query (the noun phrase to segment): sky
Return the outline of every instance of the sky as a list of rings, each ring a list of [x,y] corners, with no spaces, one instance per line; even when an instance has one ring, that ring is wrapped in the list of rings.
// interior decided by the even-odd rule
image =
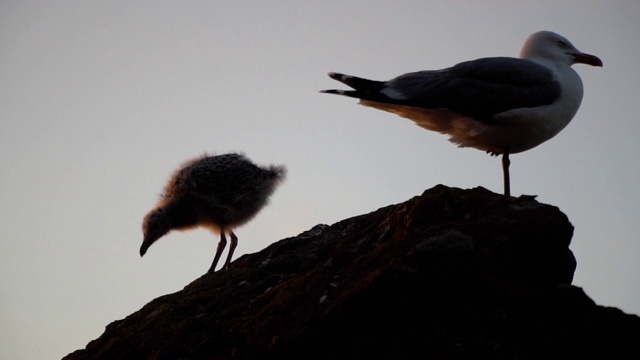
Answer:
[[[640,207],[640,149],[638,120],[640,7],[639,1],[378,1],[146,1],[0,1],[0,323],[0,359],[59,359],[103,334],[105,326],[136,311],[158,296],[178,291],[208,271],[219,237],[203,229],[166,235],[141,259],[138,252],[142,239],[141,220],[154,206],[169,176],[183,161],[204,153],[243,152],[259,165],[285,164],[289,174],[262,212],[236,232],[240,240],[234,258],[261,250],[280,239],[296,235],[320,223],[329,224],[409,199],[438,184],[462,188],[482,187],[502,193],[501,161],[478,150],[456,148],[444,135],[429,132],[398,116],[358,105],[356,100],[318,93],[321,89],[345,88],[325,75],[331,70],[383,81],[410,71],[444,68],[463,61],[490,56],[517,56],[525,39],[533,32],[550,29],[570,39],[579,50],[601,57],[604,68],[574,65],[586,88],[582,106],[571,123],[557,136],[532,150],[511,156],[511,194],[538,195],[538,201],[560,207],[575,227],[571,248],[578,262],[573,285],[581,287],[596,303],[640,315],[638,214]]]

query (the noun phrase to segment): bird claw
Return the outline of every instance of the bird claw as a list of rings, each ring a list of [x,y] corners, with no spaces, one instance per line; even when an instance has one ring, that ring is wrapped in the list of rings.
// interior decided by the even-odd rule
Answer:
[[[536,199],[538,195],[528,195],[522,194],[524,195],[520,195],[516,200],[521,201],[531,201]]]
[[[512,196],[506,197],[505,195],[504,200],[511,203],[535,201],[538,195],[526,195],[524,194],[517,197]]]

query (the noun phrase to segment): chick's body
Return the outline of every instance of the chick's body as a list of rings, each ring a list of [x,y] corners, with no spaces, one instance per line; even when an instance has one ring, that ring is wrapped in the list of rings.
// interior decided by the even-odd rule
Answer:
[[[284,178],[286,171],[283,166],[259,167],[241,154],[232,153],[214,156],[204,155],[186,162],[172,175],[156,208],[147,214],[143,223],[144,240],[140,250],[141,255],[145,254],[150,245],[171,230],[184,230],[201,226],[221,233],[221,238],[212,267],[209,271],[213,272],[220,255],[226,244],[225,232],[229,233],[232,242],[225,267],[229,264],[238,239],[232,230],[252,219],[267,202],[269,197]]]

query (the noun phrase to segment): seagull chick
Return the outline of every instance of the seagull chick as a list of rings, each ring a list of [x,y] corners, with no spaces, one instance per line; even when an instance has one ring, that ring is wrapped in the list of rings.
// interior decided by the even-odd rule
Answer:
[[[208,272],[213,273],[226,244],[225,231],[229,234],[231,241],[229,252],[223,268],[228,267],[237,244],[237,237],[232,230],[253,218],[267,202],[268,198],[285,176],[286,170],[284,166],[258,167],[243,155],[232,153],[216,156],[204,155],[184,163],[171,177],[157,206],[145,216],[143,223],[144,239],[140,249],[140,255],[143,256],[154,242],[172,230],[185,230],[201,226],[220,233],[221,238],[211,267]]]
[[[582,81],[571,65],[581,63],[600,67],[604,64],[598,57],[580,52],[568,39],[549,31],[540,31],[529,36],[520,52],[520,58],[500,57],[484,58],[463,62],[449,68],[408,73],[387,81],[377,81],[331,72],[330,77],[347,85],[355,90],[325,90],[320,92],[341,95],[360,99],[360,104],[393,113],[411,120],[423,128],[449,135],[450,141],[461,147],[473,147],[494,155],[502,155],[505,198],[510,198],[509,155],[528,150],[554,137],[570,122],[579,108],[583,95]]]

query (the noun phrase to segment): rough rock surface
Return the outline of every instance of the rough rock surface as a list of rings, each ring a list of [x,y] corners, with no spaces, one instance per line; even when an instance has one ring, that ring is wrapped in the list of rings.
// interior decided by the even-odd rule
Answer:
[[[597,306],[580,288],[570,285],[577,262],[569,248],[574,227],[558,208],[540,203],[528,196],[506,203],[501,196],[482,188],[462,190],[439,185],[404,203],[388,206],[368,214],[347,219],[330,226],[318,225],[300,235],[282,240],[257,253],[243,256],[232,263],[231,269],[203,276],[176,293],[157,298],[133,314],[107,326],[104,334],[83,348],[70,354],[64,359],[606,359],[639,358],[640,318],[609,307]]]

